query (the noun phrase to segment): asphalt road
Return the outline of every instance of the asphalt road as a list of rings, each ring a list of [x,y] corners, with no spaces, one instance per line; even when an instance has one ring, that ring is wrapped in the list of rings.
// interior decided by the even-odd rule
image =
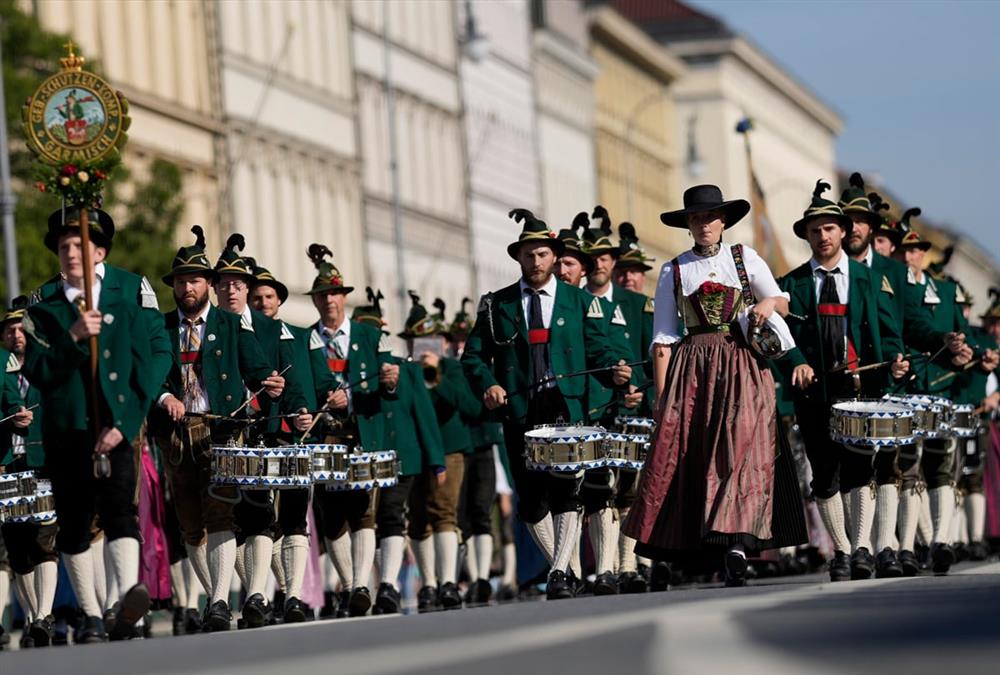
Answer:
[[[301,673],[479,675],[663,673],[804,674],[892,672],[910,675],[995,673],[1000,666],[1000,563],[958,565],[949,576],[830,584],[818,576],[787,578],[739,589],[690,588],[649,595],[529,602],[435,614],[328,621],[217,634],[0,654],[0,673],[205,673],[237,675]]]

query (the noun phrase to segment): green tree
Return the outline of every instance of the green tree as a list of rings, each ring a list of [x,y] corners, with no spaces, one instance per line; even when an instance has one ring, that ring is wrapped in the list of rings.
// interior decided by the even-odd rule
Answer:
[[[41,82],[59,69],[59,58],[65,55],[64,45],[72,36],[44,30],[33,15],[22,11],[15,0],[0,0],[0,38],[2,45],[4,89],[13,189],[17,199],[15,218],[21,291],[27,294],[58,272],[57,259],[42,243],[49,214],[62,205],[58,196],[40,192],[34,187],[33,157],[24,142],[21,130],[21,107]],[[129,153],[126,145],[123,164],[115,172],[104,202],[109,210],[121,204],[126,215],[123,222],[116,222],[117,233],[109,262],[149,277],[160,295],[161,304],[170,298],[170,291],[157,282],[169,266],[173,245],[173,234],[183,212],[182,175],[177,167],[164,160],[154,160],[146,178],[133,184],[132,197],[118,200],[113,187],[129,180],[131,175],[127,168]],[[0,297],[7,298],[3,257],[0,255]],[[100,75],[99,65],[88,59],[87,69]]]

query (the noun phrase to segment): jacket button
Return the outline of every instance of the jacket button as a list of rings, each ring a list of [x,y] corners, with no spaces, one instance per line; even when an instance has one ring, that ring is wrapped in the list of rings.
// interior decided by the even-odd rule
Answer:
[[[227,394],[225,397],[226,402],[227,401],[231,401],[232,399],[232,395]]]
[[[367,366],[366,365],[365,363],[361,363],[360,368],[362,369],[360,370],[365,370]]]
[[[393,415],[394,414],[390,411],[385,414],[386,419],[391,419]]]
[[[125,401],[125,397],[123,394],[119,394],[117,398],[119,403],[124,403]]]
[[[624,338],[626,339],[630,339],[630,334],[627,332],[624,333]]]
[[[222,354],[222,350],[216,350],[215,353],[216,356],[221,356]]]
[[[103,351],[103,357],[106,359],[111,357],[111,352],[108,348]]]
[[[117,372],[112,372],[108,374],[108,379],[113,382],[117,381],[118,377],[118,376]]]
[[[226,373],[222,373],[221,376],[221,380],[226,381],[228,378],[228,374]]]

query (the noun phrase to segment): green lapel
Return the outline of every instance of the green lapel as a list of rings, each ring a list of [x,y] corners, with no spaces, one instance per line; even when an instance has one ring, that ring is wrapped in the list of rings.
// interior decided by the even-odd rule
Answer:
[[[499,323],[516,326],[518,334],[527,343],[528,331],[520,296],[520,287],[519,282],[500,291],[496,297],[501,313],[507,320]],[[505,329],[497,326],[497,337],[506,337],[507,333]]]
[[[862,308],[867,306],[866,299],[871,298],[871,276],[866,266],[851,259],[849,265],[849,291],[848,312],[850,337],[857,351],[863,349],[861,330],[861,324],[865,317]]]
[[[561,335],[563,331],[567,329],[567,316],[572,315],[573,307],[573,302],[569,288],[561,281],[557,283],[552,316],[550,326],[551,335],[550,344],[554,342],[557,335]]]
[[[796,280],[793,296],[804,310],[803,315],[809,317],[813,317],[813,321],[817,330],[819,329],[819,322],[815,282],[811,268],[808,264],[804,266],[804,271]]]

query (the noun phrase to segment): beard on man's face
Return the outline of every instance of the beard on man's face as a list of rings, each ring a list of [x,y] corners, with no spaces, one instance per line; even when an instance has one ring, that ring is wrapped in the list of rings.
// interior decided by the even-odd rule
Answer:
[[[844,239],[843,244],[845,249],[849,255],[854,256],[859,255],[867,250],[871,245],[873,237],[871,233],[866,237],[860,238],[853,236],[849,236]]]
[[[181,296],[174,294],[175,300],[179,308],[186,314],[193,315],[198,314],[204,309],[208,302],[209,296],[207,289],[204,293],[199,295],[195,290],[188,291]]]

